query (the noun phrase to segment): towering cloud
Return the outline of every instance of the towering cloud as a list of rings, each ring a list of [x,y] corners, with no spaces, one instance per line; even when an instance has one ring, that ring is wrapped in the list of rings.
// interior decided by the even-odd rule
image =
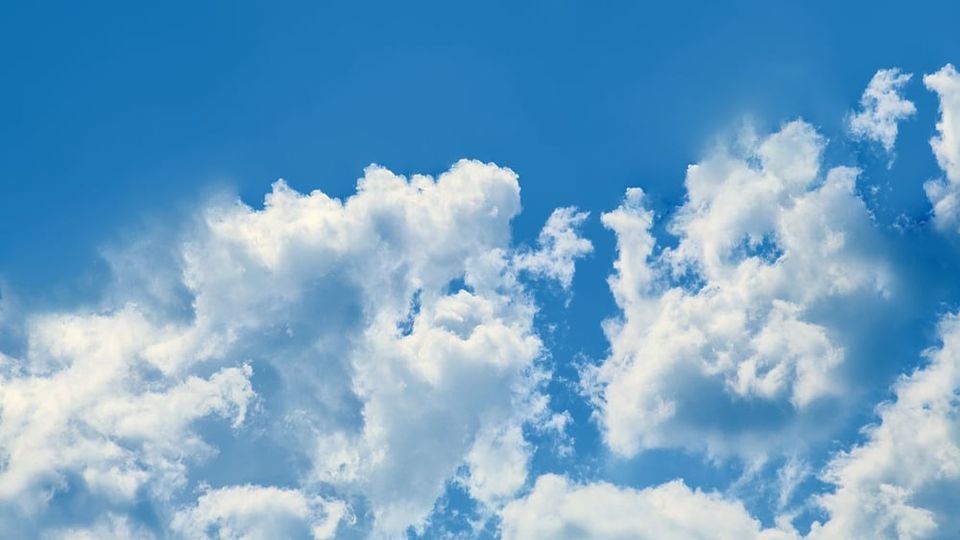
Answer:
[[[938,135],[933,137],[930,142],[937,161],[944,173],[944,178],[927,182],[924,186],[927,195],[933,206],[933,212],[936,224],[944,229],[957,230],[960,214],[960,202],[957,197],[960,190],[960,76],[952,64],[948,64],[935,73],[924,76],[924,83],[927,88],[937,93],[939,98],[941,118],[937,125]]]
[[[575,233],[586,214],[563,208],[551,217],[536,249],[513,250],[509,223],[520,209],[518,177],[509,169],[463,160],[437,179],[425,176],[401,177],[379,167],[368,168],[353,197],[341,202],[318,191],[303,195],[277,181],[261,210],[238,204],[207,207],[199,226],[183,235],[173,279],[155,275],[154,282],[178,282],[189,301],[189,316],[178,318],[168,306],[132,303],[93,311],[38,315],[29,321],[29,344],[22,358],[4,360],[0,389],[0,444],[4,465],[0,473],[0,526],[30,536],[46,526],[62,531],[133,530],[142,511],[191,538],[215,527],[228,537],[274,537],[281,530],[309,531],[316,538],[331,537],[339,527],[355,527],[374,536],[396,537],[423,523],[447,483],[459,477],[478,501],[492,505],[514,493],[525,482],[529,449],[521,428],[548,418],[547,401],[540,393],[542,343],[532,326],[537,307],[523,285],[526,274],[571,284],[574,260],[592,247]],[[253,485],[221,455],[254,457],[281,485]],[[232,433],[207,441],[197,421],[220,418]],[[85,513],[63,515],[60,499],[83,498]],[[120,517],[111,522],[92,521],[107,510]],[[216,471],[217,485],[211,490],[204,472]],[[199,498],[191,502],[191,487],[202,488]],[[138,271],[163,272],[140,263]]]

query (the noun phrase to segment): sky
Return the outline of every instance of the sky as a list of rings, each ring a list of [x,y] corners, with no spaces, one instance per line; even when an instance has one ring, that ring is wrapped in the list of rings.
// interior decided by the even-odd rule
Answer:
[[[959,7],[952,3],[758,2],[292,3],[270,6],[244,2],[51,4],[13,1],[0,5],[0,537],[15,538],[508,538],[946,539],[960,537],[960,286],[960,74]]]

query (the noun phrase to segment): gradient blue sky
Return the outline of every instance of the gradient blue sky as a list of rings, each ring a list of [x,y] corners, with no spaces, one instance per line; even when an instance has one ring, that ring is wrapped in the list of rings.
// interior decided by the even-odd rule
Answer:
[[[616,256],[615,236],[601,225],[599,215],[618,207],[628,186],[642,187],[659,220],[653,232],[664,245],[677,245],[664,226],[684,199],[686,166],[701,160],[715,143],[748,122],[765,134],[801,117],[828,139],[824,162],[862,167],[860,189],[880,228],[891,231],[895,222],[927,227],[931,206],[920,184],[942,174],[928,142],[939,117],[937,95],[922,88],[921,76],[960,59],[960,4],[876,2],[535,2],[289,3],[270,5],[242,2],[81,4],[7,1],[0,10],[0,285],[26,315],[95,304],[110,292],[113,276],[101,253],[129,245],[142,236],[177,235],[201,206],[231,193],[257,208],[278,177],[300,192],[319,189],[334,197],[350,196],[365,166],[375,162],[399,174],[439,174],[464,157],[512,168],[519,175],[523,212],[512,222],[515,242],[531,245],[554,208],[572,205],[590,213],[581,230],[595,250],[578,262],[570,298],[554,286],[530,285],[543,308],[538,317],[555,375],[547,385],[555,410],[570,411],[574,457],[556,455],[545,437],[532,460],[530,478],[549,472],[636,489],[683,477],[691,486],[724,491],[743,476],[744,464],[734,459],[714,461],[687,449],[655,449],[630,458],[616,457],[604,444],[590,405],[576,386],[579,365],[602,362],[610,350],[600,322],[619,313],[606,280]],[[895,316],[864,322],[849,347],[877,357],[857,402],[832,441],[820,441],[808,460],[816,469],[836,451],[864,439],[858,432],[897,377],[920,363],[919,352],[937,343],[937,318],[957,308],[960,291],[950,275],[958,266],[956,239],[927,234],[912,241],[891,241],[889,253],[916,283]],[[916,74],[904,91],[918,112],[900,125],[895,161],[846,135],[844,122],[877,69],[894,67]],[[216,486],[245,461],[281,452],[262,440],[200,470]],[[466,530],[458,510],[477,512],[467,495],[452,484],[445,495],[453,509],[440,512],[423,534],[433,538],[446,528]],[[15,324],[1,319],[0,343],[12,357],[27,350]],[[776,512],[765,495],[743,498],[748,511],[768,527]],[[230,441],[229,428],[202,420],[207,441]],[[803,506],[796,521],[801,532],[821,513]],[[266,468],[254,480],[283,483],[287,473]],[[808,478],[799,493],[819,493],[825,484]],[[270,393],[270,374],[258,373],[253,386]],[[70,524],[75,509],[56,514]],[[495,519],[484,534],[497,535]],[[132,515],[153,515],[140,507]]]

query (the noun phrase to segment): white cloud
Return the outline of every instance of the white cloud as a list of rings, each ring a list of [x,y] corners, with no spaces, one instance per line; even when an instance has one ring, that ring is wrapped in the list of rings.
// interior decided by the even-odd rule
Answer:
[[[902,378],[894,386],[895,400],[878,407],[879,422],[864,429],[866,441],[835,457],[823,472],[823,479],[837,486],[834,491],[822,497],[819,502],[830,514],[825,524],[815,524],[810,536],[814,538],[863,540],[957,538],[960,533],[960,516],[955,512],[960,499],[960,354],[960,320],[955,316],[947,316],[940,324],[941,347],[927,352],[929,364]]]
[[[960,216],[960,76],[952,64],[948,64],[935,73],[925,75],[923,80],[926,87],[938,94],[941,117],[937,125],[938,135],[931,138],[930,143],[939,165],[945,174],[945,179],[929,181],[924,186],[927,195],[933,206],[933,211],[936,224],[945,229],[957,229]]]
[[[940,322],[941,347],[926,352],[928,364],[899,379],[894,387],[895,399],[878,406],[879,421],[864,428],[865,441],[831,458],[819,476],[833,487],[825,494],[812,496],[805,504],[821,506],[827,517],[812,524],[807,540],[928,540],[957,538],[960,533],[960,517],[956,512],[960,497],[960,317],[951,314]],[[545,538],[802,538],[790,523],[793,514],[777,515],[777,528],[763,529],[736,498],[690,490],[680,480],[640,490],[616,487],[602,482],[578,486],[557,475],[541,476],[531,493],[507,506],[502,513],[505,539]],[[790,459],[780,473],[780,511],[798,481],[809,473],[808,464]]]
[[[922,540],[957,538],[960,533],[960,516],[955,512],[960,498],[960,317],[951,314],[940,322],[941,347],[927,351],[928,364],[901,378],[894,387],[895,399],[878,407],[879,422],[864,427],[865,441],[832,458],[821,473],[821,479],[833,486],[826,494],[812,496],[809,502],[825,509],[828,518],[813,523],[807,540]],[[559,475],[542,475],[530,493],[506,506],[501,514],[504,539],[551,538],[732,538],[801,539],[801,535],[791,525],[792,514],[778,515],[776,528],[763,528],[738,499],[691,489],[678,480],[642,489],[621,488],[601,481],[577,486]],[[805,477],[808,473],[807,465],[791,459],[780,475]],[[781,479],[784,489],[793,490],[796,479]],[[781,511],[785,496],[781,493]]]
[[[897,68],[878,70],[872,78],[860,99],[861,110],[850,115],[847,120],[850,132],[855,138],[870,140],[880,143],[888,154],[892,153],[898,132],[898,122],[916,114],[916,105],[902,97],[902,90],[913,75],[903,73]]]
[[[575,261],[593,251],[591,242],[579,236],[578,228],[589,215],[585,212],[577,212],[575,208],[567,207],[554,210],[541,232],[538,241],[541,247],[539,250],[519,253],[515,258],[514,265],[519,269],[524,270],[556,280],[567,290],[571,287],[575,269]]]
[[[728,499],[719,494],[692,490],[679,480],[646,489],[619,488],[604,482],[581,485],[572,484],[563,476],[545,475],[539,478],[530,494],[509,504],[502,512],[502,532],[504,540],[569,539],[609,540],[618,539],[656,540],[666,538],[681,540],[707,539],[720,540],[785,540],[798,538],[791,529],[764,529],[757,520],[751,517],[740,502]]]
[[[522,488],[526,479],[530,454],[529,444],[524,440],[521,427],[516,424],[495,430],[487,430],[479,434],[468,454],[466,460],[470,470],[466,483],[471,495],[479,501],[491,506],[512,496]]]
[[[763,454],[771,446],[796,444],[787,434],[797,426],[786,417],[780,430],[769,431],[769,426],[745,426],[738,432],[723,427],[717,408],[738,416],[738,407],[788,402],[796,418],[817,400],[839,398],[845,387],[838,368],[846,358],[831,329],[807,317],[809,311],[857,294],[888,295],[890,274],[873,247],[878,240],[870,215],[854,190],[858,170],[840,166],[820,175],[823,140],[806,122],[793,121],[769,137],[746,136],[743,148],[722,148],[704,162],[689,167],[686,181],[687,199],[670,223],[670,231],[680,239],[676,247],[655,252],[651,213],[643,207],[641,190],[629,189],[623,206],[602,216],[603,223],[617,235],[618,259],[609,284],[623,316],[605,323],[612,354],[601,365],[586,371],[585,380],[597,406],[607,443],[616,452],[630,457],[645,448],[683,446],[704,449],[713,454]]]
[[[341,521],[350,519],[345,503],[316,496],[309,497],[296,490],[248,485],[242,485],[207,491],[199,497],[195,506],[179,511],[172,520],[172,529],[180,536],[191,539],[216,538],[223,540],[269,540],[277,538],[310,538],[321,540],[333,538]]]
[[[110,315],[49,315],[33,321],[26,360],[9,365],[0,383],[0,408],[4,412],[0,426],[0,448],[5,466],[0,474],[0,500],[32,512],[55,492],[65,488],[70,476],[80,477],[89,490],[114,501],[130,501],[147,485],[162,498],[184,482],[184,470],[188,462],[206,456],[211,449],[189,428],[196,419],[211,415],[226,417],[236,426],[243,422],[252,395],[249,366],[225,367],[205,378],[189,375],[150,380],[141,353],[166,335],[148,322],[136,308],[129,306]]]
[[[154,534],[145,528],[132,525],[126,517],[113,514],[109,514],[97,520],[94,525],[87,527],[66,528],[56,529],[48,532],[43,535],[44,540],[148,540],[155,538]]]
[[[25,317],[0,298],[0,322],[25,331],[24,353],[0,357],[0,529],[15,536],[61,538],[149,538],[141,511],[158,527],[188,538],[334,537],[341,533],[393,539],[424,526],[439,496],[455,481],[480,503],[482,518],[499,512],[505,538],[799,538],[783,515],[775,528],[762,526],[733,495],[692,489],[679,480],[641,490],[543,475],[524,497],[535,449],[524,432],[555,433],[571,453],[566,427],[573,416],[551,411],[540,359],[546,351],[534,324],[538,308],[524,279],[552,279],[570,293],[576,261],[593,250],[578,232],[588,215],[570,207],[553,211],[533,248],[515,248],[509,226],[521,208],[517,175],[496,165],[463,160],[438,177],[402,177],[375,165],[366,170],[355,195],[340,201],[320,192],[298,193],[279,180],[258,210],[238,202],[205,207],[198,224],[161,250],[167,259],[156,265],[150,245],[109,252],[117,278],[103,307]],[[825,141],[809,124],[795,120],[767,137],[748,133],[687,170],[687,198],[667,224],[677,243],[658,246],[642,189],[630,188],[621,206],[601,217],[618,241],[615,271],[607,280],[621,313],[603,324],[611,349],[602,363],[583,372],[607,446],[628,458],[650,448],[678,447],[746,459],[745,486],[773,451],[786,456],[776,481],[777,512],[787,512],[813,469],[803,447],[830,438],[840,403],[854,393],[845,369],[852,362],[843,321],[822,314],[891,296],[895,288],[878,230],[856,190],[858,169],[822,166]],[[865,429],[865,441],[834,457],[820,476],[834,488],[814,501],[827,512],[809,538],[948,538],[960,535],[960,520],[950,511],[960,503],[960,322],[951,316],[941,326],[944,347],[929,353],[930,364],[897,382],[895,401],[880,406],[878,423]],[[960,164],[960,76],[950,65],[923,80],[940,95],[942,118],[932,144],[946,179],[926,184],[938,224],[955,224]],[[850,131],[893,150],[898,122],[915,111],[899,94],[910,76],[884,69],[873,77]],[[284,482],[250,482],[234,464],[266,438],[272,446],[263,463],[282,470]],[[212,489],[203,480],[212,469],[220,477]]]
[[[119,514],[144,500],[164,513],[189,501],[184,486],[204,480],[193,475],[197,463],[216,468],[217,452],[248,447],[264,436],[277,445],[276,465],[301,484],[287,498],[333,492],[364,507],[358,527],[376,537],[401,537],[409,526],[421,527],[439,495],[465,466],[469,490],[482,502],[494,504],[521,487],[526,477],[528,447],[520,427],[548,419],[547,401],[540,393],[542,344],[532,325],[537,308],[519,275],[525,270],[570,284],[574,260],[591,249],[574,231],[586,216],[568,208],[554,213],[540,238],[540,251],[516,251],[510,244],[510,221],[520,210],[518,177],[507,168],[463,160],[435,179],[425,176],[402,177],[376,166],[367,169],[355,195],[341,202],[317,191],[304,195],[277,181],[261,210],[241,204],[215,204],[205,209],[198,227],[185,231],[177,249],[149,250],[138,244],[131,256],[112,252],[118,284],[111,298],[136,297],[141,304],[84,313],[39,316],[30,323],[29,351],[23,359],[5,363],[1,397],[0,447],[5,465],[0,475],[0,516],[44,527],[49,498],[80,492]],[[213,520],[242,537],[245,520],[213,504],[246,492],[209,491],[180,520]],[[193,424],[207,415],[225,417],[235,430],[231,439],[207,443]],[[179,290],[193,302],[190,316],[172,314]],[[169,264],[150,264],[150,252],[179,252]],[[497,471],[491,459],[509,459],[510,467]],[[94,526],[68,515],[69,526]],[[272,382],[258,387],[258,373]],[[129,291],[150,283],[149,291]]]

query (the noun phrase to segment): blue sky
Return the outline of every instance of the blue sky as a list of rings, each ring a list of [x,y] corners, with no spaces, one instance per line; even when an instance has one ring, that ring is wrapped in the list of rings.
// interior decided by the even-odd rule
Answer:
[[[960,127],[956,85],[945,65],[960,62],[959,7],[944,1],[921,6],[822,2],[449,4],[303,3],[271,6],[237,3],[78,6],[9,2],[0,7],[0,188],[0,528],[24,537],[367,537],[690,537],[706,530],[733,538],[949,538],[960,526],[949,513],[960,474],[952,314],[958,309],[960,252],[952,200],[960,191]],[[891,87],[872,82],[887,68],[913,76]],[[902,425],[930,425],[929,436],[905,444]],[[717,524],[682,517],[691,508],[711,508]],[[895,472],[883,455],[930,465]],[[861,100],[869,86],[882,97],[878,110]],[[103,396],[71,394],[107,380]],[[576,511],[605,500],[594,522]],[[180,415],[156,408],[157,400],[191,410]],[[862,112],[868,127],[857,133],[850,120]],[[925,386],[930,379],[949,381],[939,394]],[[896,137],[884,148],[882,122]]]

